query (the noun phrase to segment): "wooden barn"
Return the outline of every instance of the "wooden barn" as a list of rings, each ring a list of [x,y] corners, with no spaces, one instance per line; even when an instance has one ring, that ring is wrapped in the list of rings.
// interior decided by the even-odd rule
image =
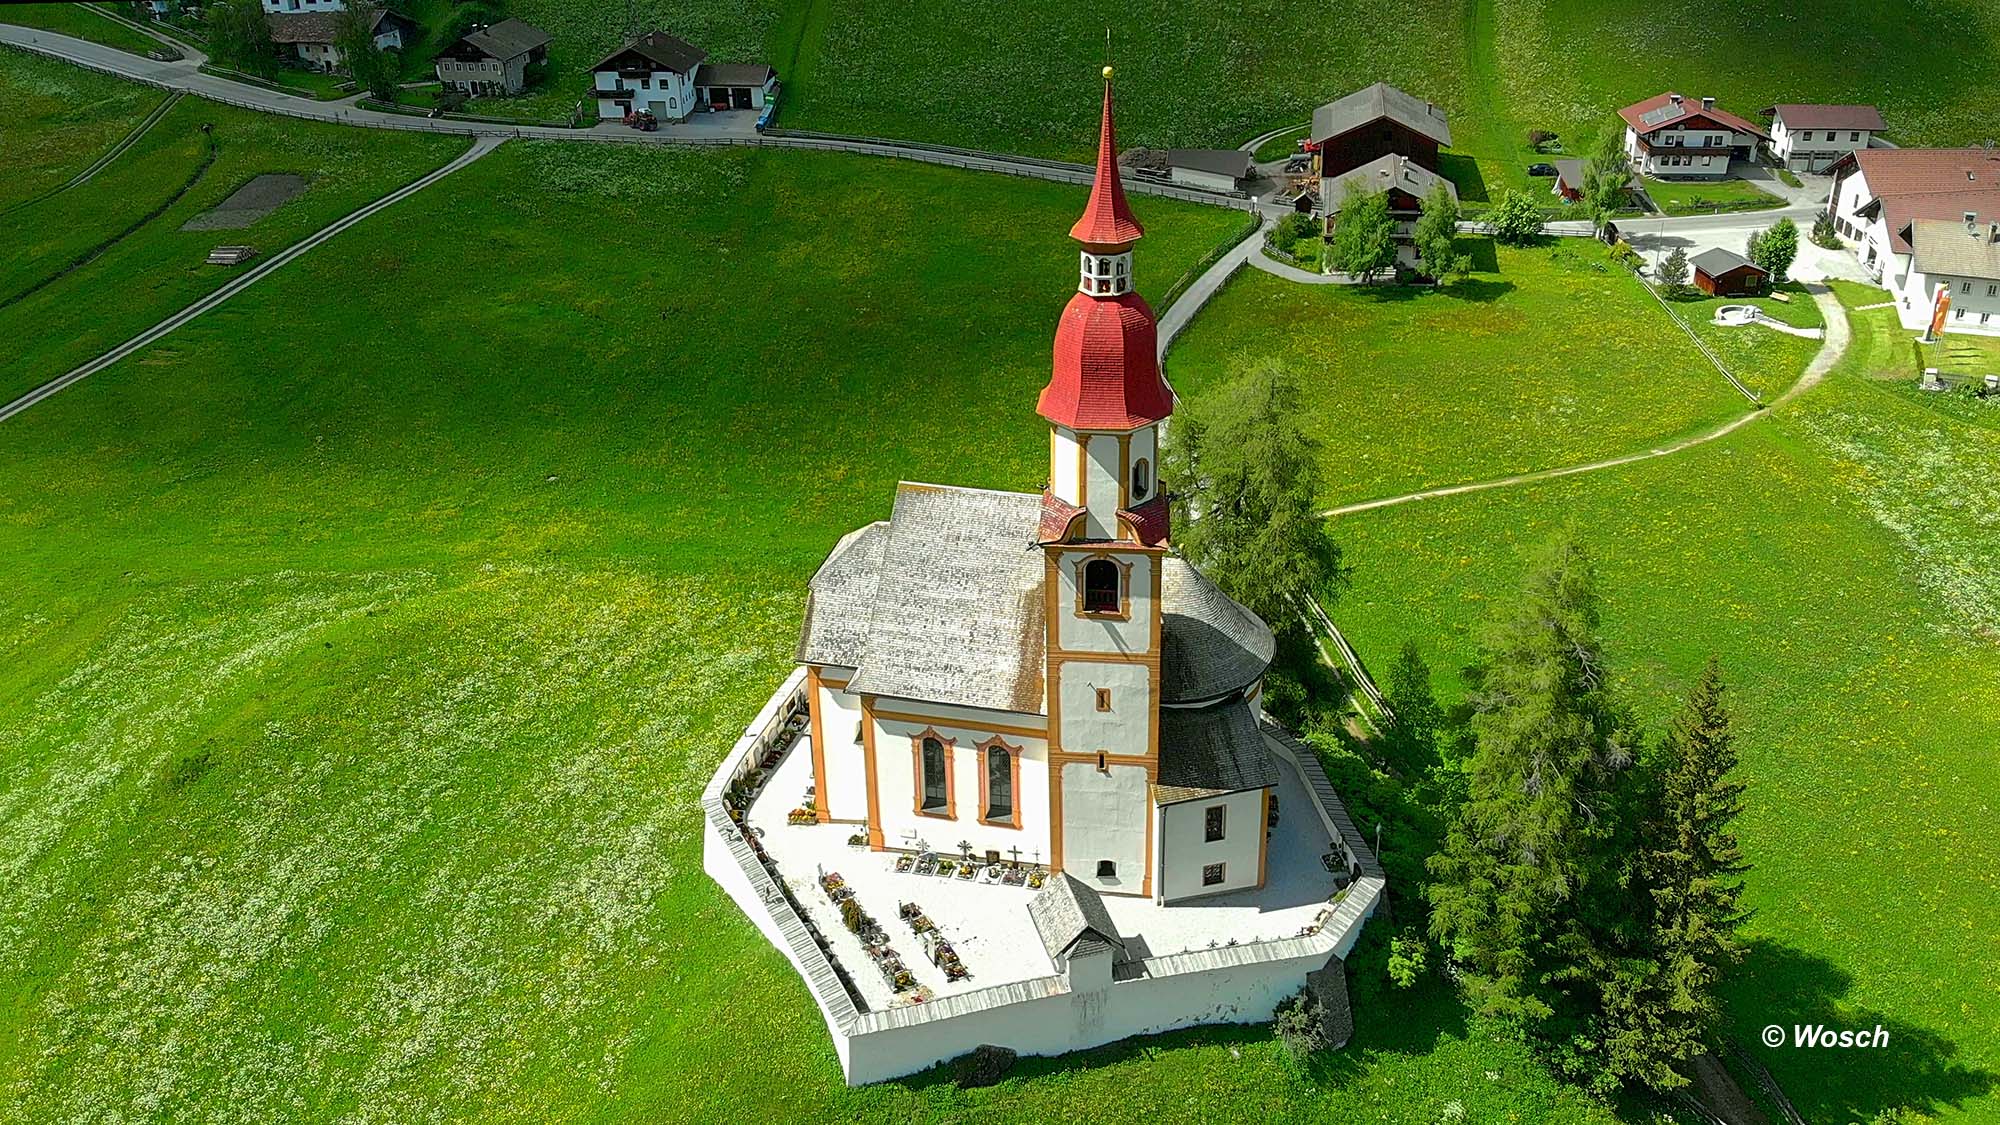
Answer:
[[[1694,286],[1711,296],[1742,296],[1759,294],[1767,288],[1771,279],[1770,273],[1740,255],[1726,249],[1716,248],[1705,251],[1691,259]]]
[[[1310,137],[1317,150],[1320,176],[1330,179],[1389,155],[1400,155],[1433,172],[1439,171],[1439,149],[1452,143],[1446,116],[1441,108],[1382,82],[1315,109]]]

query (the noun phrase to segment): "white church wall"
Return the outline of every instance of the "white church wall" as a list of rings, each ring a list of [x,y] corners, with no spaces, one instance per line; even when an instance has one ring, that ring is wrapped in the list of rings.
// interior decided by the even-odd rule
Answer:
[[[1073,505],[1082,506],[1082,497],[1080,469],[1082,455],[1078,434],[1064,427],[1054,425],[1052,432],[1051,473],[1050,489],[1053,495]]]
[[[961,841],[970,842],[978,856],[991,849],[1010,859],[1016,847],[1024,860],[1039,854],[1045,862],[1050,852],[1050,811],[1046,739],[1011,733],[1001,733],[938,716],[920,719],[884,718],[878,714],[874,734],[879,808],[885,846],[892,849],[913,849],[919,839],[940,853],[955,853]],[[977,744],[997,736],[1020,755],[1018,801],[1021,828],[980,822],[981,755]],[[953,742],[948,756],[952,779],[952,817],[917,813],[916,809],[920,784],[911,739],[929,727]]]
[[[1111,538],[1116,532],[1116,512],[1119,508],[1124,470],[1119,437],[1111,434],[1093,434],[1088,436],[1086,469],[1086,521],[1092,538]]]
[[[1114,982],[1107,987],[1070,991],[1061,977],[1046,978],[1050,994],[962,1014],[907,1023],[897,1020],[901,1010],[860,1015],[846,1039],[847,1082],[853,1086],[908,1075],[990,1043],[1028,1055],[1056,1055],[1115,1042],[1121,1039],[1209,1023],[1252,1023],[1270,1021],[1277,1005],[1303,987],[1306,975],[1325,965],[1330,954],[1316,949],[1287,958]]]
[[[1151,670],[1146,664],[1068,660],[1059,665],[1058,677],[1061,711],[1061,733],[1064,749],[1070,752],[1141,756],[1151,750],[1152,701]],[[1097,692],[1101,689],[1110,693],[1110,711],[1097,710]]]
[[[1265,831],[1264,790],[1257,789],[1211,798],[1179,802],[1162,807],[1160,837],[1162,885],[1155,890],[1169,903],[1204,895],[1225,893],[1259,885],[1261,874],[1262,843]],[[1220,805],[1224,811],[1224,839],[1212,842],[1206,840],[1207,809]],[[1218,885],[1203,884],[1203,867],[1219,863],[1224,865],[1224,881]]]
[[[820,749],[827,776],[820,784],[819,799],[834,821],[863,821],[867,820],[867,799],[863,748],[858,739],[862,714],[858,697],[823,684],[820,690],[821,732],[826,744]]]
[[[1128,507],[1138,506],[1153,498],[1159,491],[1159,466],[1157,444],[1157,427],[1147,426],[1136,431],[1130,436],[1129,447],[1130,465],[1126,467],[1128,492]],[[1142,460],[1146,462],[1148,490],[1142,494],[1131,488],[1133,468]]]
[[[1143,894],[1148,855],[1147,830],[1152,811],[1145,767],[1112,765],[1102,772],[1090,762],[1066,762],[1062,767],[1063,870],[1102,893],[1133,895]],[[1099,876],[1100,862],[1110,860],[1115,866],[1111,876]]]
[[[1064,651],[1133,654],[1151,650],[1153,605],[1157,587],[1157,557],[1143,552],[1093,552],[1064,550],[1056,567],[1058,638]],[[1129,567],[1129,612],[1124,618],[1086,617],[1075,612],[1080,604],[1081,568],[1090,558],[1105,554]]]

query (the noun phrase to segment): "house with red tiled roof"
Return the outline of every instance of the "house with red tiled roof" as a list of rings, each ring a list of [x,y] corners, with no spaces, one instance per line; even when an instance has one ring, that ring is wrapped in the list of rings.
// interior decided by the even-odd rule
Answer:
[[[1885,123],[1876,107],[1868,105],[1780,104],[1765,108],[1760,115],[1772,119],[1769,148],[1782,166],[1794,172],[1824,173],[1842,156],[1853,151],[1870,147],[1871,141],[1885,130]]]
[[[1753,160],[1757,145],[1771,139],[1764,129],[1741,117],[1718,108],[1713,97],[1690,99],[1671,91],[1628,106],[1618,112],[1626,127],[1626,151],[1639,171],[1648,175],[1699,178],[1722,178],[1728,174],[1732,159]]]
[[[1946,330],[2000,335],[2000,242],[2000,152],[1983,148],[1857,149],[1833,163],[1827,212],[1840,236],[1851,244],[1867,275],[1891,294],[1906,328],[1927,326],[1940,288],[1948,290],[1953,302],[1946,319]]]

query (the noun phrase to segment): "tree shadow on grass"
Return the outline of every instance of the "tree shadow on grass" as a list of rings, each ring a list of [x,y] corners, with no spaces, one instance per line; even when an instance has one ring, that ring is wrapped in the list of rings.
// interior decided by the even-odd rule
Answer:
[[[1490,303],[1515,290],[1517,286],[1510,281],[1475,278],[1464,278],[1443,287],[1441,292],[1457,300],[1479,303]]]
[[[1770,941],[1754,941],[1730,988],[1735,1037],[1774,1075],[1787,1096],[1808,1121],[1867,1121],[1883,1110],[1904,1107],[1931,1113],[1992,1093],[2000,1075],[1960,1060],[1958,1045],[1935,1030],[1844,1001],[1852,987],[1852,976],[1825,960]],[[1821,1025],[1831,1030],[1873,1031],[1879,1024],[1887,1033],[1886,1047],[1793,1047],[1795,1025]],[[1772,1048],[1760,1039],[1767,1024],[1783,1028],[1784,1045]]]
[[[1500,272],[1496,240],[1490,237],[1455,238],[1454,243],[1455,248],[1469,257],[1471,268],[1474,272],[1491,274]]]

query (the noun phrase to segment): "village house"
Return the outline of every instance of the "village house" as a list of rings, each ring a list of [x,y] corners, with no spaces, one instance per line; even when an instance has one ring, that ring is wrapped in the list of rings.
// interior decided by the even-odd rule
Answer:
[[[1352,170],[1343,175],[1322,181],[1321,201],[1327,220],[1326,239],[1332,242],[1338,215],[1352,190],[1367,193],[1388,192],[1390,216],[1394,223],[1398,266],[1406,268],[1419,268],[1420,257],[1414,244],[1414,233],[1424,199],[1441,184],[1456,203],[1458,197],[1456,186],[1448,179],[1404,156],[1386,155]]]
[[[1618,113],[1626,126],[1626,150],[1636,167],[1644,174],[1673,177],[1720,178],[1728,175],[1732,159],[1754,160],[1756,145],[1771,139],[1762,129],[1748,121],[1718,108],[1711,96],[1692,102],[1678,93],[1670,92],[1622,108]]]
[[[1855,150],[1868,148],[1873,137],[1885,130],[1885,124],[1877,108],[1871,105],[1780,104],[1767,108],[1761,115],[1773,118],[1768,148],[1782,166],[1794,172],[1825,173],[1842,156]]]
[[[345,68],[345,59],[337,43],[339,23],[344,10],[343,6],[293,14],[273,14],[266,17],[273,45],[283,52],[292,54],[310,68],[326,71],[337,71]],[[374,45],[382,50],[401,49],[417,29],[408,19],[381,8],[371,8],[367,16]]]
[[[1050,376],[1036,407],[1049,438],[1048,484],[1037,494],[910,482],[897,486],[888,518],[843,536],[810,581],[797,655],[799,666],[721,764],[704,795],[704,866],[800,971],[824,1016],[849,1083],[895,1078],[990,1043],[1028,1054],[1054,1054],[1196,1023],[1268,1020],[1279,1001],[1308,986],[1321,997],[1335,1043],[1352,1031],[1342,960],[1384,894],[1381,872],[1311,752],[1262,715],[1263,679],[1276,651],[1271,628],[1175,553],[1159,441],[1176,401],[1158,366],[1156,316],[1136,288],[1133,248],[1144,234],[1120,183],[1107,67],[1098,156],[1088,204],[1069,233],[1080,245],[1078,284],[1056,323]]]
[[[695,70],[694,81],[697,103],[712,110],[763,110],[777,87],[777,74],[773,67],[760,63],[716,63],[704,62]]]
[[[526,88],[528,67],[546,61],[550,35],[523,21],[510,17],[490,26],[477,27],[441,51],[436,60],[436,72],[442,87],[472,96],[495,96],[519,94]]]
[[[633,39],[592,66],[594,91],[600,119],[619,119],[632,112],[645,111],[666,122],[684,121],[696,109],[695,73],[706,58],[706,52],[674,36],[655,30]]]
[[[1388,155],[1399,155],[1432,172],[1439,172],[1439,150],[1452,142],[1444,110],[1385,83],[1378,83],[1315,109],[1308,137],[1315,146],[1314,171],[1322,180],[1334,178]],[[1330,194],[1322,187],[1322,198]]]
[[[1988,334],[2000,329],[2000,306],[1990,303],[2000,292],[2000,279],[1987,274],[1993,224],[2000,221],[2000,153],[1984,148],[1928,149],[1868,148],[1848,153],[1833,164],[1827,211],[1839,235],[1850,242],[1867,276],[1891,294],[1904,327],[1919,329],[1929,325],[1938,290],[1949,282],[1952,305],[1945,330]],[[1928,249],[1919,254],[1920,239]]]
[[[1723,248],[1711,248],[1690,259],[1693,284],[1699,290],[1712,296],[1742,296],[1762,293],[1769,286],[1771,279],[1769,272],[1741,255]]]

